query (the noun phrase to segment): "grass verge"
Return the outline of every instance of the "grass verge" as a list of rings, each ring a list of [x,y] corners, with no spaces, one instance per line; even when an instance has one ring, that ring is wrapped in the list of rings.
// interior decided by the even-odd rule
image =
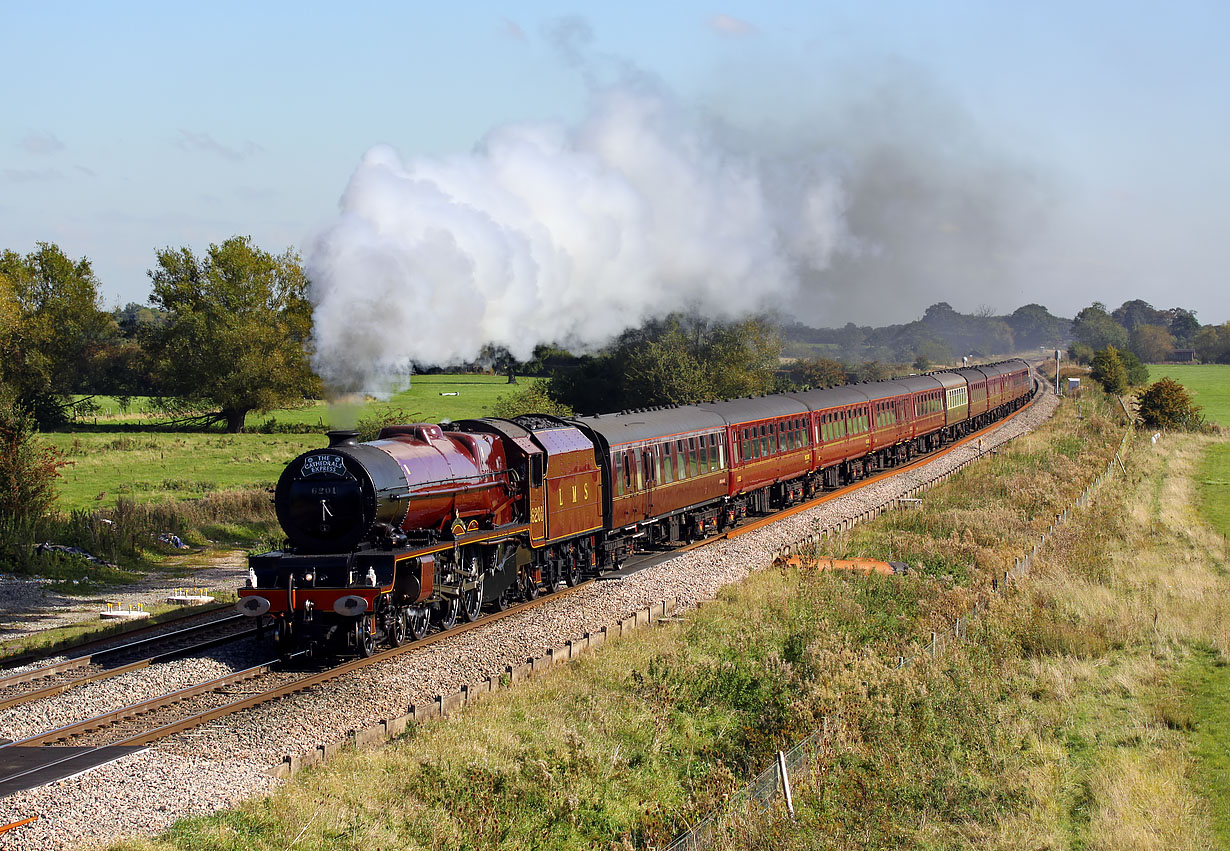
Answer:
[[[1110,717],[1097,702],[1059,714],[1059,696],[1100,675],[1092,659],[1130,647],[1150,622],[1141,611],[1104,610],[1093,590],[1067,585],[1013,596],[977,623],[978,639],[930,664],[897,670],[895,659],[911,638],[950,624],[1012,555],[1103,467],[1119,437],[1113,418],[1096,404],[1081,421],[1066,407],[1056,422],[929,493],[919,513],[889,515],[859,532],[866,547],[906,547],[924,568],[906,577],[859,577],[771,570],[760,572],[675,626],[653,630],[471,708],[461,718],[414,727],[405,739],[378,751],[352,754],[300,776],[271,796],[210,817],[182,821],[157,840],[130,843],[141,848],[582,848],[661,844],[716,807],[779,749],[815,728],[822,717],[841,717],[840,743],[824,768],[825,784],[800,795],[800,822],[757,821],[732,840],[732,845],[807,847],[963,847],[971,844],[1069,846],[1109,832],[1104,801],[1117,795],[1113,767],[1096,747],[1098,730],[1081,719]],[[1122,497],[1113,487],[1085,521],[1118,536],[1124,522]],[[1096,549],[1074,531],[1056,539],[1060,548],[1081,548],[1084,583],[1109,574]],[[1113,694],[1136,688],[1137,665],[1127,657],[1109,684]],[[1199,832],[1190,819],[1169,820],[1185,837]],[[953,541],[959,554],[942,563],[932,561]],[[1056,442],[1074,435],[1080,439],[1056,453]],[[1165,735],[1182,733],[1145,718]]]
[[[1197,477],[1198,485],[1197,496],[1201,512],[1206,522],[1224,536],[1230,538],[1230,441],[1221,441],[1208,444]]]

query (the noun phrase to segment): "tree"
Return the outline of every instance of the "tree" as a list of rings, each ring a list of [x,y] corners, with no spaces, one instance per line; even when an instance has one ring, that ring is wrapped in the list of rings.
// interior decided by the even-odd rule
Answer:
[[[1139,401],[1139,413],[1144,424],[1153,428],[1176,428],[1191,429],[1200,427],[1203,421],[1200,414],[1201,408],[1193,404],[1190,396],[1182,385],[1169,378],[1162,378],[1141,394]]]
[[[624,332],[609,349],[599,355],[582,358],[572,367],[552,375],[549,397],[573,410],[588,414],[656,405],[679,404],[770,392],[774,388],[780,341],[768,323],[760,319],[724,323],[675,314]]]
[[[1127,371],[1117,349],[1112,346],[1108,346],[1095,354],[1092,361],[1091,377],[1100,383],[1107,393],[1120,394],[1128,387]]]
[[[1230,321],[1219,326],[1208,325],[1201,328],[1194,338],[1193,343],[1196,352],[1201,361],[1205,363],[1230,363]]]
[[[1062,335],[1062,324],[1058,317],[1053,316],[1045,306],[1034,303],[1019,307],[1005,320],[1011,329],[1016,345],[1023,348],[1034,348],[1042,346],[1059,347]]]
[[[1164,325],[1142,324],[1137,326],[1131,331],[1129,348],[1144,362],[1156,363],[1168,360],[1175,347],[1173,337]]]
[[[1156,309],[1146,301],[1136,299],[1125,302],[1111,314],[1112,318],[1126,330],[1130,332],[1142,325],[1165,325],[1169,318],[1166,311]]]
[[[35,251],[23,256],[8,250],[0,254],[0,317],[7,332],[0,335],[0,378],[13,389],[15,404],[33,413],[40,427],[62,424],[73,405],[71,394],[81,389],[103,347],[116,336],[115,322],[99,308],[98,282],[87,258],[72,262],[56,244],[40,242]]]
[[[890,378],[892,375],[890,368],[886,365],[878,361],[875,360],[862,363],[855,370],[858,381],[876,381]]]
[[[796,386],[814,389],[847,384],[847,376],[845,368],[841,362],[827,358],[815,358],[813,359],[800,359],[793,364],[789,371],[789,377]]]
[[[1084,308],[1073,321],[1072,334],[1076,341],[1084,343],[1096,351],[1111,346],[1122,349],[1127,347],[1128,339],[1127,332],[1107,313],[1103,304],[1095,301],[1090,307]]]
[[[1169,312],[1168,330],[1173,336],[1178,344],[1185,346],[1190,346],[1193,339],[1201,327],[1195,315],[1195,311],[1191,311],[1181,308],[1172,308]]]
[[[311,331],[311,305],[307,297],[307,280],[298,254],[290,249],[276,257],[254,246],[249,237],[233,237],[209,248],[207,255],[198,259],[188,247],[158,251],[156,268],[148,272],[153,284],[151,303],[170,314],[165,324],[147,326],[146,343],[161,393],[189,405],[209,407],[209,421],[225,421],[227,432],[241,432],[247,414],[300,403],[306,396],[320,394],[319,382],[310,369],[308,347]]]

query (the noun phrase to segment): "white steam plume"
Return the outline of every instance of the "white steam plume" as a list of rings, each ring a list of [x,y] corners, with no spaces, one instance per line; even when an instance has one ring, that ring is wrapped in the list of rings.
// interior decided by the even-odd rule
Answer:
[[[523,123],[496,128],[472,154],[403,161],[393,149],[380,145],[367,152],[342,197],[340,219],[316,238],[307,258],[315,308],[315,369],[334,394],[390,387],[411,363],[445,365],[476,359],[485,343],[504,346],[518,359],[528,359],[537,343],[557,343],[575,351],[592,349],[650,317],[688,308],[719,319],[790,303],[801,274],[827,268],[837,252],[854,247],[846,229],[841,181],[820,162],[774,161],[723,144],[718,132],[659,92],[622,86],[596,92],[588,117],[576,128],[554,123]]]

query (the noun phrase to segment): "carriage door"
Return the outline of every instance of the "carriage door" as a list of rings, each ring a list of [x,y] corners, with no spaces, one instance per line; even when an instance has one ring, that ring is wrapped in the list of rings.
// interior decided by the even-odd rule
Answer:
[[[528,485],[530,512],[530,531],[531,541],[538,542],[545,540],[546,535],[545,498],[545,486],[544,465],[546,458],[544,454],[540,452],[528,454]]]
[[[645,446],[639,452],[638,465],[636,473],[643,488],[644,498],[644,510],[645,516],[654,516],[654,495],[656,484],[657,459],[656,454],[657,446]]]

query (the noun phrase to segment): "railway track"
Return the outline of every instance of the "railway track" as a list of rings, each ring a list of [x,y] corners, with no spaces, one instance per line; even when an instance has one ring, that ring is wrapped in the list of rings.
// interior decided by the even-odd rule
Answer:
[[[369,658],[358,658],[321,671],[303,672],[288,670],[283,660],[272,660],[207,682],[101,714],[92,718],[6,744],[0,747],[69,746],[83,747],[142,746],[252,707],[319,686],[359,669],[433,644],[527,611],[572,593],[593,581],[588,580],[476,620],[376,654]],[[290,661],[307,656],[305,652],[292,655]]]
[[[241,615],[233,615],[171,632],[46,665],[0,679],[0,709],[6,708],[61,694],[77,686],[106,679],[153,665],[209,650],[215,647],[255,635],[258,631],[250,626],[250,620]]]
[[[195,606],[184,612],[132,624],[119,624],[119,631],[65,645],[27,651],[4,658],[0,664],[0,669],[10,669],[20,666],[34,664],[53,656],[80,656],[108,649],[117,642],[160,633],[165,630],[216,619],[221,611],[234,609],[230,603]]]
[[[325,670],[306,672],[289,670],[283,661],[273,660],[197,685],[105,713],[89,719],[32,736],[4,746],[72,745],[93,747],[116,746],[142,746],[244,710],[320,686],[358,670],[492,624],[562,598],[589,585],[593,579],[477,619],[476,621],[377,653],[369,658],[356,658]],[[885,471],[768,516],[749,521],[730,531],[668,551],[642,554],[631,559],[621,572],[634,571],[722,539],[734,538],[927,463],[977,439],[1031,407],[1033,401],[994,424],[908,464]]]

